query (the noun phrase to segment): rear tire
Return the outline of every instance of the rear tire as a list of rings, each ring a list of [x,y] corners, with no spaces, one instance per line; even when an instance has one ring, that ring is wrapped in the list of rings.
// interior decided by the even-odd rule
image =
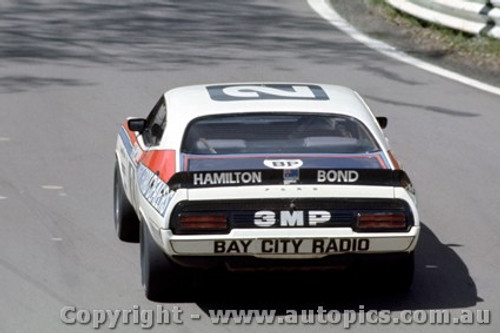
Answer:
[[[185,298],[190,289],[191,275],[188,269],[178,265],[171,260],[156,243],[152,237],[146,224],[142,223],[140,238],[140,255],[142,278],[142,283],[144,287],[146,297],[152,301],[179,301],[183,297]]]
[[[114,180],[114,196],[113,200],[114,206],[114,224],[117,235],[120,240],[127,242],[135,243],[139,242],[140,224],[137,216],[124,191],[118,161],[115,163]]]

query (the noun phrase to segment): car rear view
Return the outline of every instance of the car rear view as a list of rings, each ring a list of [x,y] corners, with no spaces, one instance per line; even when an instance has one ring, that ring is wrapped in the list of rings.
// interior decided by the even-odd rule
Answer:
[[[209,96],[212,103],[206,112],[195,110],[196,116],[182,120],[183,125],[176,128],[167,120],[165,135],[179,135],[177,139],[164,138],[165,148],[175,148],[177,171],[159,187],[157,180],[163,175],[161,170],[155,172],[138,165],[139,190],[151,205],[138,204],[141,227],[141,263],[147,298],[155,299],[161,295],[174,295],[194,275],[213,269],[232,271],[324,270],[362,265],[375,265],[378,272],[384,272],[385,281],[396,290],[408,290],[413,280],[414,253],[420,229],[414,190],[406,173],[400,169],[388,146],[380,125],[385,125],[386,120],[376,119],[356,93],[336,86],[284,85],[229,85],[215,88],[208,86],[201,97]],[[295,92],[300,97],[290,101]]]

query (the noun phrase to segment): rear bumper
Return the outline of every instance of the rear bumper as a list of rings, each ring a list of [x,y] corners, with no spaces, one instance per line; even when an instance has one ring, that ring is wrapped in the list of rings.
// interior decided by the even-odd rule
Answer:
[[[388,233],[358,233],[349,228],[310,228],[285,230],[281,229],[245,229],[233,230],[227,235],[173,235],[171,231],[167,229],[160,230],[162,245],[166,254],[178,262],[187,264],[197,262],[200,266],[204,261],[207,266],[215,266],[232,260],[240,262],[262,259],[268,261],[270,266],[281,260],[301,262],[308,260],[325,259],[325,262],[342,258],[357,258],[363,256],[410,253],[415,249],[420,229],[420,226],[413,226],[408,232]]]
[[[197,256],[173,256],[171,259],[177,264],[185,267],[197,269],[224,270],[235,272],[259,272],[302,271],[306,272],[311,271],[340,270],[364,267],[379,267],[382,265],[390,265],[399,263],[407,259],[412,253],[355,254],[351,254],[346,254],[332,255],[321,258],[309,259],[269,259],[244,256],[221,256],[217,257]]]

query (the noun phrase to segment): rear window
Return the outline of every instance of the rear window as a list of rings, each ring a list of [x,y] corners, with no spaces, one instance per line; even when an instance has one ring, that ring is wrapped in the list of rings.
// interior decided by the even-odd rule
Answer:
[[[351,117],[334,115],[257,113],[259,114],[244,114],[209,116],[196,119],[189,125],[183,140],[182,151],[191,154],[218,154],[301,153],[361,153],[378,151],[379,149],[375,141],[363,124]]]

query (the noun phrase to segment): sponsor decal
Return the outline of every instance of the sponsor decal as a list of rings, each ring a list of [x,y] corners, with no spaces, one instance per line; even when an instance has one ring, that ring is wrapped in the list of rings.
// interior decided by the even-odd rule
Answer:
[[[299,184],[304,185],[308,184],[329,185],[349,185],[356,186],[360,185],[377,186],[387,186],[410,187],[410,183],[405,173],[400,170],[364,169],[314,169],[302,168],[300,169],[288,169],[278,170],[270,169],[258,170],[246,169],[238,171],[210,171],[180,172],[175,174],[168,182],[171,189],[197,187],[204,187],[254,185],[278,185]]]
[[[359,179],[359,173],[355,170],[317,170],[317,183],[356,183]]]
[[[289,159],[279,159],[277,160],[264,160],[263,163],[266,166],[273,169],[279,169],[277,170],[286,169],[296,169],[300,168],[303,164],[303,161],[299,159],[287,160]]]
[[[316,226],[324,223],[331,222],[331,213],[327,211],[321,210],[308,211],[306,212],[299,210],[287,211],[281,211],[277,213],[273,211],[262,210],[254,213],[254,225],[261,227],[270,227],[274,226],[289,227],[293,227]],[[307,215],[307,219],[303,218]]]
[[[139,146],[138,143],[135,143],[132,148],[131,154],[130,155],[133,162],[136,163],[139,161],[142,154],[142,151]]]
[[[266,84],[254,85],[249,84],[245,85],[224,85],[208,86],[207,89],[211,98],[216,101],[258,100],[282,99],[303,100],[327,100],[329,99],[324,90],[319,85],[283,84]]]
[[[364,238],[360,239],[355,239],[344,238],[340,239],[327,239],[329,240],[321,239],[314,239],[312,242],[312,246],[311,253],[319,253],[326,254],[324,253],[347,252],[368,251],[370,244],[369,239]]]
[[[288,238],[284,239],[258,239],[236,240],[217,240],[213,242],[213,253],[218,254],[247,254],[251,253],[264,254],[327,254],[353,252],[367,252],[370,248],[370,240],[366,238],[327,238],[305,239]]]
[[[143,165],[144,164],[139,164],[137,171],[137,179],[140,191],[144,197],[161,215],[165,215],[166,208],[171,198],[171,195],[169,187],[165,182],[161,180],[157,173],[155,173],[148,168]]]
[[[238,172],[224,172],[202,173],[193,173],[193,185],[214,185],[237,184],[258,184],[262,183],[262,172],[258,171]]]
[[[249,251],[249,245],[254,241],[252,240],[238,240],[226,241],[221,240],[217,241],[214,241],[214,253],[248,253]]]

